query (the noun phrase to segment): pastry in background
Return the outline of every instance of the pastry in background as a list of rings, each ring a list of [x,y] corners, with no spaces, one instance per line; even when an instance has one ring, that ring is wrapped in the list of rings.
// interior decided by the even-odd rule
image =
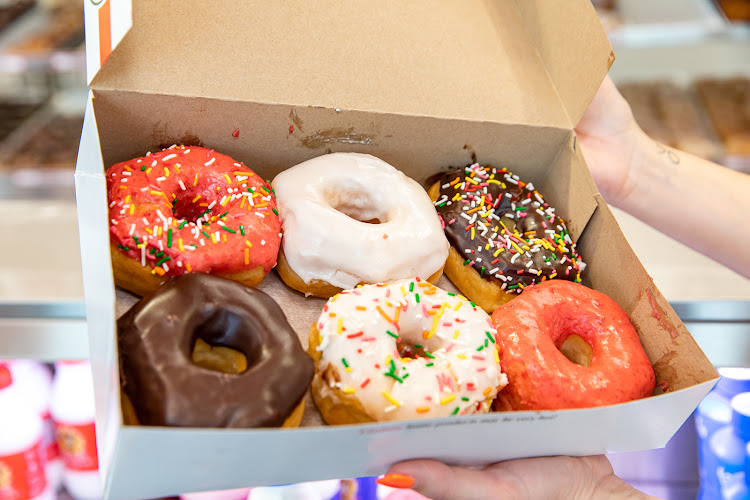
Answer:
[[[0,2],[0,31],[1,31],[8,27],[17,19],[35,6],[35,0],[8,0],[6,1]]]
[[[674,141],[673,133],[670,131],[661,114],[660,107],[657,101],[655,89],[656,84],[652,82],[639,82],[633,83],[618,84],[617,88],[630,105],[634,116],[638,124],[647,135],[655,140],[664,144],[671,145]]]
[[[741,77],[722,79],[702,79],[695,82],[695,87],[716,131],[724,146],[726,155],[731,155],[745,156],[750,155],[750,79]]]
[[[24,137],[13,136],[13,144],[8,144],[5,153],[0,156],[0,167],[27,168],[49,168],[74,169],[75,167],[83,122],[83,115],[56,115],[37,129],[30,132]]]
[[[0,104],[0,142],[2,141],[21,126],[41,105],[33,103],[28,103],[2,101]],[[76,146],[78,141],[76,138]]]
[[[637,122],[647,135],[657,141],[680,150],[717,162],[722,154],[721,146],[704,111],[690,90],[671,82],[663,81],[652,82],[634,82],[618,84],[618,88],[630,105]]]
[[[666,125],[673,135],[673,147],[697,156],[711,160],[718,160],[721,155],[721,147],[717,138],[712,129],[705,113],[690,90],[670,82],[666,82],[659,85],[656,90],[657,101]]]
[[[591,0],[602,24],[606,31],[610,35],[622,26],[622,18],[619,12],[617,0]]]
[[[741,22],[750,22],[750,0],[716,0],[719,7],[730,21]]]
[[[74,1],[62,1],[45,8],[45,14],[47,21],[41,28],[30,33],[24,38],[7,48],[9,52],[19,54],[28,54],[32,55],[46,53],[51,51],[79,49],[85,41],[84,14],[83,3]]]

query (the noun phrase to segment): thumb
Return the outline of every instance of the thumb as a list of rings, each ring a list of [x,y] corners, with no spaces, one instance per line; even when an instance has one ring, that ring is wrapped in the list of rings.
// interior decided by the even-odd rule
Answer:
[[[431,500],[475,500],[479,498],[494,498],[500,486],[497,480],[485,472],[461,467],[451,467],[438,461],[425,459],[405,461],[392,465],[385,477],[391,474],[408,475],[414,479],[413,489]]]

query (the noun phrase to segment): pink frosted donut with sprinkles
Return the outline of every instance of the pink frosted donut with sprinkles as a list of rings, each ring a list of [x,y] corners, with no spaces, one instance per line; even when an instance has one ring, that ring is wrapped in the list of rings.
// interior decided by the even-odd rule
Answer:
[[[106,172],[109,208],[111,254],[115,284],[142,296],[155,290],[170,277],[190,272],[206,273],[234,280],[252,287],[257,286],[276,263],[280,242],[280,224],[275,197],[271,185],[242,163],[211,149],[194,146],[173,146],[158,152],[112,165]]]
[[[366,285],[342,292],[328,300],[318,320],[311,328],[308,351],[315,360],[316,372],[312,386],[314,399],[325,421],[331,425],[411,419],[482,413],[488,412],[499,390],[507,384],[507,377],[501,370],[494,338],[495,330],[487,313],[462,296],[441,289],[423,280],[398,280],[389,284]]]

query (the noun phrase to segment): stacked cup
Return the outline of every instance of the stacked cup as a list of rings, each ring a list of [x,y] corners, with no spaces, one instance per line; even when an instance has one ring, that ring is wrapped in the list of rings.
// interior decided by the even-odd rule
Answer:
[[[695,414],[696,427],[698,438],[700,473],[700,487],[698,499],[735,499],[747,497],[746,476],[746,466],[747,444],[750,440],[750,415],[750,398],[750,368],[718,368],[721,378],[714,389],[699,405]]]

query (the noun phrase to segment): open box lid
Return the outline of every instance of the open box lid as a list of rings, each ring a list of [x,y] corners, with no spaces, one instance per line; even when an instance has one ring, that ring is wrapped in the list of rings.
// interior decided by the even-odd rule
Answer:
[[[227,8],[197,0],[147,2],[136,0],[87,1],[87,54],[90,88],[283,104],[359,110],[567,128],[574,128],[613,61],[612,48],[589,0],[560,2],[534,0],[384,2],[318,0],[301,2],[237,1]],[[106,43],[111,40],[111,55]]]

